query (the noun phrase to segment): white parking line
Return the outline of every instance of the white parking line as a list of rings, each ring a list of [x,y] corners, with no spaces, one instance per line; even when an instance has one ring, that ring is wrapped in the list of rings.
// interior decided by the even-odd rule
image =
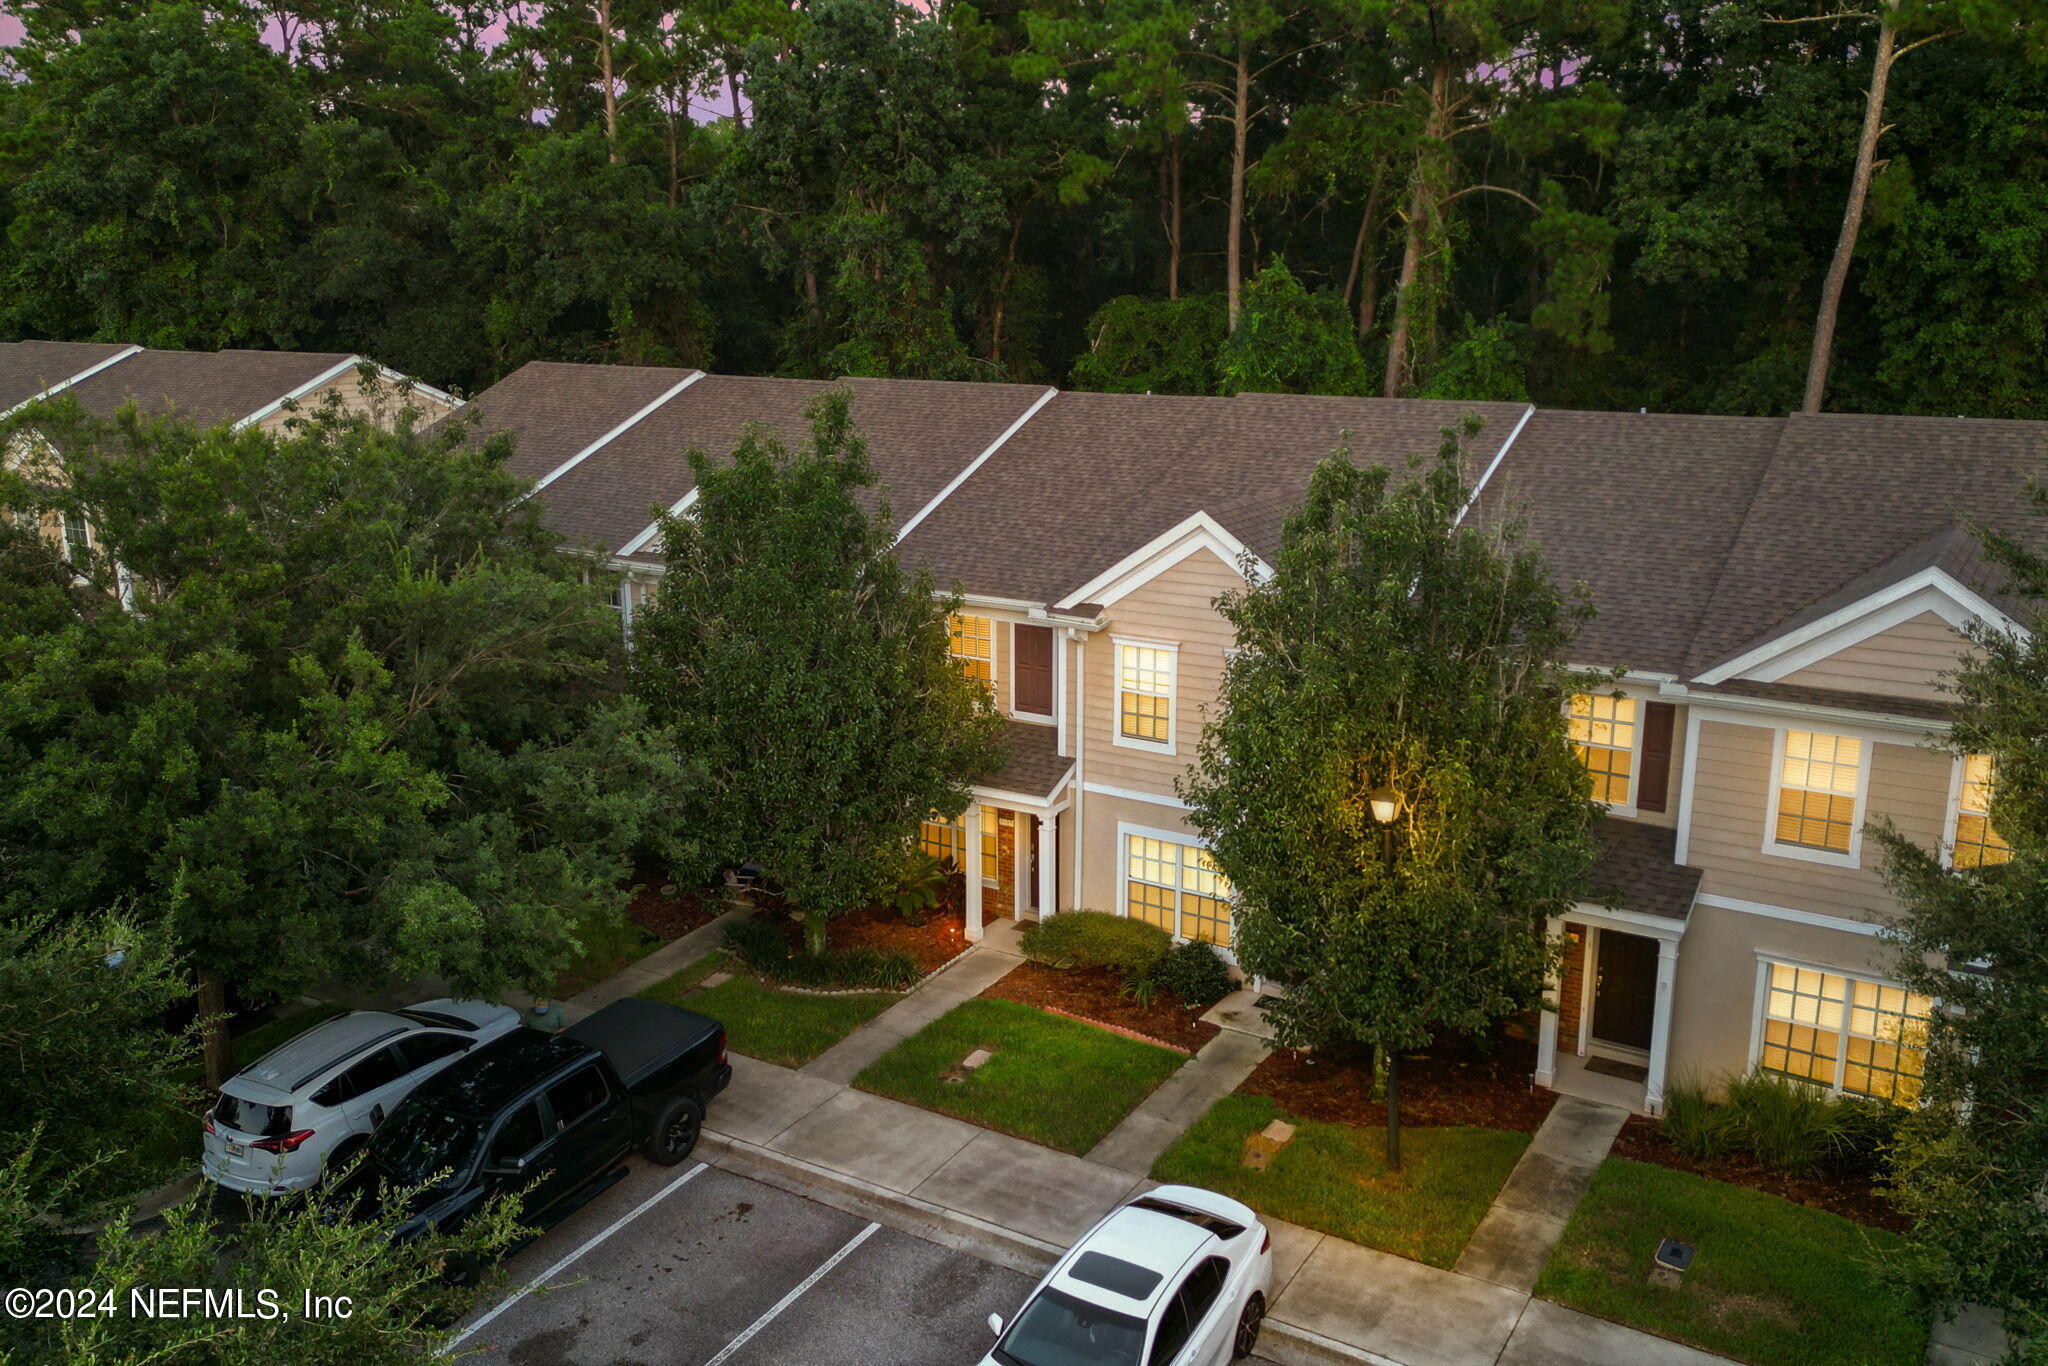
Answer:
[[[699,1163],[559,1260],[469,1326],[442,1348],[443,1355],[451,1354],[472,1336],[487,1326],[533,1291],[553,1278],[587,1252],[594,1248],[705,1170],[709,1164]]]
[[[877,1231],[879,1224],[871,1222],[729,1343],[707,1362],[704,1366],[720,1366],[746,1343],[771,1322]]]

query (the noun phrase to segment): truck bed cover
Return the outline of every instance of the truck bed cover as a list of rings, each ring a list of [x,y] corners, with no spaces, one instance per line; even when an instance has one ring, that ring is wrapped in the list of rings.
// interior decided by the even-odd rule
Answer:
[[[711,1018],[682,1007],[630,997],[609,1004],[566,1031],[567,1036],[602,1052],[630,1089],[721,1026]]]

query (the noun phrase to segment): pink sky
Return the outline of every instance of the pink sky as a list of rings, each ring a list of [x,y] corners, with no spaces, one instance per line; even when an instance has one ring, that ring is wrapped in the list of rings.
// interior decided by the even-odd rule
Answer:
[[[0,8],[0,46],[14,45],[20,41],[23,31],[21,21],[10,13]]]

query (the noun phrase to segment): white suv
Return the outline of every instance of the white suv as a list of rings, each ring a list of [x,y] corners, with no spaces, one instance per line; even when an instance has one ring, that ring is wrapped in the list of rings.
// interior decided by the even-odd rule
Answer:
[[[204,1124],[202,1171],[224,1188],[251,1194],[272,1195],[305,1190],[319,1183],[328,1165],[344,1163],[359,1150],[373,1130],[415,1087],[476,1046],[520,1028],[519,1015],[512,1008],[482,1002],[439,999],[396,1011],[357,1011],[329,1020],[292,1038],[226,1082]]]
[[[1081,1238],[1035,1288],[1010,1324],[992,1314],[988,1323],[999,1339],[981,1366],[1221,1366],[1250,1356],[1257,1344],[1272,1280],[1271,1238],[1253,1210],[1232,1199],[1197,1187],[1161,1185],[1119,1207]]]

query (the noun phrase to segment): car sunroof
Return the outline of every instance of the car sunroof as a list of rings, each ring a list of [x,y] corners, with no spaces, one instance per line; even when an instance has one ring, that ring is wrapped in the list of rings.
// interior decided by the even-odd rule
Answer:
[[[1160,1274],[1099,1252],[1087,1252],[1078,1258],[1068,1272],[1073,1278],[1134,1300],[1146,1300],[1162,1278]]]

